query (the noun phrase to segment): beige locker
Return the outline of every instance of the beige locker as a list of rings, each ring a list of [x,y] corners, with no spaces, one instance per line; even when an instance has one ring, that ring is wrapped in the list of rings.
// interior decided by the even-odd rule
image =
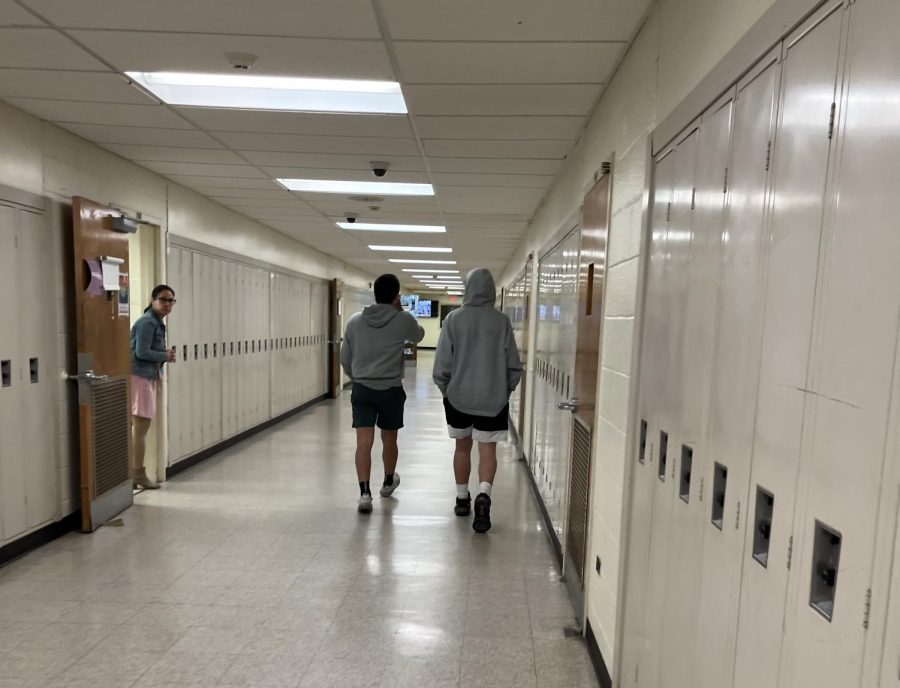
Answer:
[[[19,269],[17,280],[19,290],[17,302],[8,302],[18,306],[17,329],[19,333],[19,359],[16,366],[20,375],[19,394],[24,411],[18,431],[23,438],[22,453],[17,459],[25,464],[26,491],[26,523],[30,530],[49,521],[56,515],[59,498],[57,491],[59,483],[57,457],[59,434],[57,396],[59,385],[57,376],[56,295],[52,289],[56,282],[47,275],[47,251],[52,244],[46,219],[42,214],[19,211],[17,262]]]
[[[896,498],[896,484],[885,484],[883,476],[894,455],[887,442],[898,411],[891,403],[898,362],[898,331],[900,327],[900,233],[897,229],[900,206],[897,191],[900,180],[900,102],[898,94],[896,30],[900,25],[900,11],[896,4],[858,0],[851,8],[853,24],[842,101],[836,116],[837,152],[832,176],[834,200],[828,209],[823,234],[823,254],[813,338],[809,399],[805,411],[800,483],[801,497],[795,544],[797,571],[790,585],[782,686],[857,685],[866,642],[881,643],[881,638],[867,639],[864,614],[870,596],[880,608],[887,602],[886,589],[872,590],[876,527],[881,500]]]
[[[222,315],[222,339],[224,348],[222,362],[222,439],[234,436],[237,432],[236,387],[236,376],[237,344],[236,323],[238,315],[236,308],[236,264],[232,262],[226,262],[223,267],[222,287],[223,291],[221,311]]]
[[[772,141],[779,66],[776,51],[738,84],[726,216],[723,234],[722,267],[717,309],[717,339],[711,365],[710,413],[706,439],[709,465],[702,479],[706,517],[700,579],[703,592],[697,618],[697,647],[702,649],[705,659],[696,665],[697,688],[720,688],[731,684],[735,649],[740,577],[747,506],[758,375],[765,254],[763,227],[766,207],[769,158]]]
[[[168,448],[167,465],[171,465],[181,457],[181,437],[183,418],[182,408],[183,398],[182,383],[185,371],[184,347],[186,343],[184,337],[182,308],[184,301],[184,294],[182,290],[181,265],[181,249],[169,244],[167,251],[167,282],[176,290],[176,297],[180,302],[167,319],[167,332],[169,345],[176,347],[177,361],[175,365],[170,366],[167,372],[168,400],[166,409],[167,419],[167,444]]]
[[[2,380],[0,384],[0,435],[3,439],[0,449],[0,532],[0,541],[11,539],[25,531],[27,527],[25,500],[27,479],[25,465],[22,459],[26,443],[20,428],[23,414],[22,393],[26,381],[22,379],[22,353],[18,328],[4,327],[0,329],[0,364],[2,368]],[[17,244],[20,210],[0,204],[0,275],[4,280],[4,294],[8,303],[17,305],[22,295],[19,284],[19,255]]]
[[[625,589],[625,613],[621,660],[623,668],[621,675],[625,688],[654,685],[655,677],[648,669],[644,659],[649,648],[648,633],[649,624],[646,592],[651,575],[649,557],[653,524],[653,496],[657,478],[655,470],[658,432],[657,407],[662,366],[659,352],[662,342],[660,334],[663,311],[663,269],[665,257],[665,241],[668,210],[671,199],[674,172],[671,150],[665,152],[654,164],[653,194],[650,209],[650,235],[645,273],[644,306],[641,321],[640,367],[638,401],[637,453],[632,459],[637,465],[634,471],[627,567],[628,584]],[[536,376],[543,377],[543,365],[539,364]],[[536,404],[540,388],[535,392]],[[643,668],[644,680],[639,679]]]
[[[843,12],[840,3],[833,3],[785,41],[777,135],[772,156],[773,175],[765,313],[748,515],[752,520],[744,547],[742,593],[735,676],[737,688],[777,684],[788,578],[787,558],[793,533],[801,437],[808,382],[809,353],[816,289],[826,178],[831,142],[827,134],[837,74]]]

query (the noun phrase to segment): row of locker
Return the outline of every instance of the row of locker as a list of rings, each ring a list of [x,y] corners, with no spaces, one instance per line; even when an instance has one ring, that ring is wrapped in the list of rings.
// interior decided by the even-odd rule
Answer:
[[[0,329],[0,484],[0,545],[53,519],[58,512],[58,429],[55,423],[58,414],[57,399],[63,385],[58,374],[57,349],[58,334],[55,307],[57,300],[53,279],[48,277],[47,258],[53,244],[45,216],[41,213],[0,201],[0,277],[3,281],[4,313],[8,324]]]
[[[622,678],[624,686],[706,688],[767,686],[789,688],[898,685],[894,657],[884,657],[891,560],[878,554],[892,544],[897,507],[897,377],[900,233],[894,228],[900,213],[900,82],[888,74],[900,57],[894,33],[900,26],[900,6],[886,0],[858,0],[854,3],[829,2],[779,45],[655,160],[641,355],[638,440],[629,535]]]
[[[172,245],[168,259],[169,284],[175,289],[177,305],[168,319],[168,342],[176,351],[177,361],[167,367],[169,460],[171,464],[327,393],[327,286],[322,282],[276,273]]]
[[[534,353],[533,397],[530,468],[556,536],[561,543],[565,535],[568,481],[571,465],[571,415],[558,410],[558,403],[567,400],[566,380],[571,381],[575,365],[578,300],[577,279],[579,264],[580,233],[576,228],[540,259],[537,289],[536,349]]]

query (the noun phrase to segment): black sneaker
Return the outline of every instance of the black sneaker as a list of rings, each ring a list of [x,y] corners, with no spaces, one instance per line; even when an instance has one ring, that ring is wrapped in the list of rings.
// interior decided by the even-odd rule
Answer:
[[[481,493],[476,497],[474,506],[475,516],[473,522],[473,529],[478,533],[485,533],[489,531],[491,527],[490,515],[491,499],[487,494]]]
[[[471,504],[472,502],[471,497],[469,494],[464,498],[457,497],[454,511],[456,515],[461,517],[468,516],[471,512]]]

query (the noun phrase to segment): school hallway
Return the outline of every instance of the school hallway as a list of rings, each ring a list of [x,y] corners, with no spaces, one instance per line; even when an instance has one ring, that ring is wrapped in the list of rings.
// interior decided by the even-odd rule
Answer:
[[[106,688],[181,686],[370,687],[583,687],[597,684],[582,638],[565,638],[564,629],[576,626],[572,606],[557,570],[524,467],[511,443],[500,446],[491,533],[475,535],[470,519],[453,515],[452,441],[446,438],[440,395],[430,379],[433,356],[425,354],[407,374],[407,424],[400,436],[400,487],[391,500],[376,496],[373,514],[358,515],[349,394],[318,405],[176,477],[157,492],[141,493],[118,527],[106,526],[91,536],[71,533],[0,570],[0,688],[83,686]],[[380,484],[380,442],[376,442],[372,479]]]

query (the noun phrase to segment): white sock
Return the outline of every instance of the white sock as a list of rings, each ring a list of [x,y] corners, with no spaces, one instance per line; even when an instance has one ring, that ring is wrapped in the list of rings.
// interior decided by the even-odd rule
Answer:
[[[479,487],[480,492],[489,496],[491,495],[492,484],[488,482],[481,482]]]
[[[468,488],[468,484],[456,485],[457,490],[457,494],[458,498],[465,499],[469,494]]]

